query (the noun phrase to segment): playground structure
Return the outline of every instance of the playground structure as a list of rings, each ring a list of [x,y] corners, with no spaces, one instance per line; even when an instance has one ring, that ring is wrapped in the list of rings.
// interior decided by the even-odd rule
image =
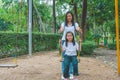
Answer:
[[[119,12],[118,5],[118,0],[115,0],[115,13],[116,25],[116,42],[117,52],[116,50],[117,57],[118,69],[118,75],[120,75],[120,52],[119,39],[119,17],[118,10]]]

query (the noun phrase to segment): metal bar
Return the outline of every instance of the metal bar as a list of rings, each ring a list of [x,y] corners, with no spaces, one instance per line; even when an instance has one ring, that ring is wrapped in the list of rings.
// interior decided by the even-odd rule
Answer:
[[[28,23],[29,31],[29,50],[28,48],[29,52],[29,55],[32,56],[32,2],[34,1],[30,0],[29,1],[29,23],[28,21],[29,25]]]
[[[115,0],[115,13],[116,25],[116,42],[117,52],[116,50],[117,58],[118,70],[118,75],[120,75],[120,56],[119,52],[120,54],[119,47],[119,21],[118,8],[118,0]]]
[[[19,65],[13,64],[0,64],[0,68],[14,68],[18,66]]]

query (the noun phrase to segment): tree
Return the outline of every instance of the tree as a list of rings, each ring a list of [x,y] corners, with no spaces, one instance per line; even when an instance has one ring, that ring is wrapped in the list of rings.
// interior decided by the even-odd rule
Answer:
[[[53,25],[54,33],[56,33],[56,16],[55,11],[56,13],[55,8],[55,0],[53,0]]]
[[[104,33],[105,38],[107,35],[107,34],[112,35],[114,33],[115,35],[115,28],[114,19],[115,21],[114,15],[115,11],[114,13],[114,1],[113,0],[111,1],[106,0],[102,1],[96,0],[92,1],[94,0],[89,0],[88,3],[88,10],[87,19],[87,23],[94,33],[95,29],[102,37]]]
[[[83,32],[83,36],[82,34],[83,41],[85,39],[86,29],[86,22],[87,10],[87,0],[83,0],[82,12],[82,16],[81,25]]]
[[[79,22],[78,23],[78,18],[77,5],[77,0],[75,3],[75,0],[71,0],[71,5],[73,5],[73,9],[75,20],[78,24]]]

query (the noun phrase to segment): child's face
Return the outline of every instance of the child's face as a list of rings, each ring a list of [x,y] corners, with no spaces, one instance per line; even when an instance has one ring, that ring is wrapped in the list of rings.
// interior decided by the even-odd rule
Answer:
[[[72,21],[72,16],[69,12],[67,15],[67,21],[70,22]]]
[[[68,42],[72,42],[73,41],[73,37],[72,33],[68,33],[67,36],[67,38]]]

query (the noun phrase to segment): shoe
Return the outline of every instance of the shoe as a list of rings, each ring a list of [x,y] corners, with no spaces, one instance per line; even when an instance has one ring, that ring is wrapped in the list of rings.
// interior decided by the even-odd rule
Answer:
[[[70,73],[70,79],[72,80],[74,78],[72,73],[71,75]]]
[[[61,79],[64,80],[65,79],[63,75],[62,74]]]

